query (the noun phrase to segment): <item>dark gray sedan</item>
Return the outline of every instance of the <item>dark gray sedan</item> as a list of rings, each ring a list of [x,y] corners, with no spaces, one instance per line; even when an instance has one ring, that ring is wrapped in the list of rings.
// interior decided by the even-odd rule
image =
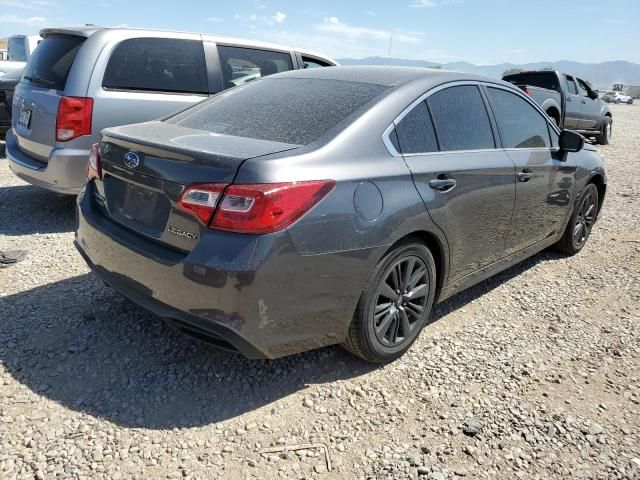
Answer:
[[[239,351],[251,358],[272,358],[340,342],[355,354],[371,362],[387,362],[405,353],[427,322],[432,305],[552,245],[569,255],[579,252],[586,243],[606,193],[606,177],[602,160],[578,133],[560,131],[526,95],[508,83],[467,74],[421,69],[378,67],[339,67],[286,72],[235,88],[166,119],[105,130],[89,159],[89,180],[78,198],[79,215],[76,245],[94,272],[117,291],[168,321],[173,327],[225,349]]]

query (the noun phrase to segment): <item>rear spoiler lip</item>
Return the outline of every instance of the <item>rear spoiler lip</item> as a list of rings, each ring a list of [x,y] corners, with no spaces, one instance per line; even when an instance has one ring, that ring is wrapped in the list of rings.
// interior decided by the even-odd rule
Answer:
[[[58,34],[76,36],[87,38],[99,31],[104,29],[102,27],[88,28],[79,27],[77,28],[64,28],[48,27],[40,30],[40,36],[44,38],[49,35]]]

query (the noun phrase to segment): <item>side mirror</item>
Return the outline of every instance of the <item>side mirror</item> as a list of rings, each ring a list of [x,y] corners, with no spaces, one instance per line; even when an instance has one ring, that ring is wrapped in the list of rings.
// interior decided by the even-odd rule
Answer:
[[[598,99],[599,95],[599,92],[596,90],[590,90],[588,94],[589,98],[593,99],[594,100]]]
[[[584,137],[578,133],[570,130],[563,130],[560,135],[559,140],[559,146],[562,151],[573,152],[577,152],[583,149],[585,141]]]

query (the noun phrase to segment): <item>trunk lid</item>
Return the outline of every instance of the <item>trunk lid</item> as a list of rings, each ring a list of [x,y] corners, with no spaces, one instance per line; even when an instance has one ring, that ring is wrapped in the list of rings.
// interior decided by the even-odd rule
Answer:
[[[67,78],[78,51],[87,38],[81,36],[54,34],[43,39],[29,60],[24,70],[23,76],[14,93],[14,105],[12,117],[12,123],[19,148],[27,155],[46,164],[50,154],[56,143],[56,121],[59,102],[64,93]]]
[[[103,214],[114,221],[146,237],[185,251],[191,250],[207,227],[191,214],[178,208],[177,202],[186,185],[197,183],[231,184],[243,160],[293,149],[296,145],[239,137],[215,134],[195,129],[155,121],[104,130],[100,148],[103,182],[96,182],[95,198]]]

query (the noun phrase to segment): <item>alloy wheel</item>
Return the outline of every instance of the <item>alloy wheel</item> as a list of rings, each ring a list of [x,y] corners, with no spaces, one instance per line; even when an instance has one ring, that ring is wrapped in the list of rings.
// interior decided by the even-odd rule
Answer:
[[[399,260],[388,269],[384,276],[378,291],[373,315],[374,329],[376,337],[384,347],[396,347],[411,339],[416,328],[420,325],[429,293],[429,277],[427,268],[423,260],[416,256],[408,256]]]
[[[574,240],[576,247],[581,247],[586,241],[593,225],[595,221],[596,211],[597,210],[595,197],[592,193],[588,193],[583,200],[579,209],[574,228]]]

